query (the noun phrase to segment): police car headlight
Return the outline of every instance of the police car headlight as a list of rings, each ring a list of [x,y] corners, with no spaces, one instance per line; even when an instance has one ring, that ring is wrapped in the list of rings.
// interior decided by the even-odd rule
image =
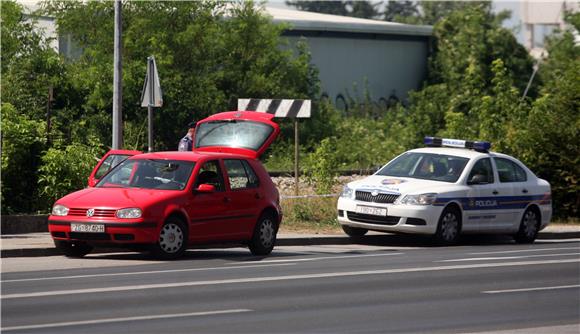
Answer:
[[[59,204],[55,205],[54,205],[52,209],[52,215],[59,216],[67,216],[70,209],[62,205],[57,205]]]
[[[424,193],[426,194],[412,195],[407,195],[402,198],[399,202],[398,204],[413,205],[430,205],[434,203],[436,199],[437,195],[436,193]]]
[[[345,185],[341,193],[340,197],[347,198],[351,198],[353,194],[353,189],[349,187],[347,186],[349,185]]]
[[[127,209],[123,209],[117,210],[116,214],[117,218],[125,219],[129,219],[140,218],[142,215],[142,211],[138,208],[125,208]]]

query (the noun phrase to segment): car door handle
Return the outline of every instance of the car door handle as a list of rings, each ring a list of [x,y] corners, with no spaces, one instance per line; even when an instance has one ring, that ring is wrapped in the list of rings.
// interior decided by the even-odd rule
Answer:
[[[255,193],[255,198],[257,199],[261,199],[262,197],[259,193]]]
[[[528,193],[528,190],[527,189],[523,189],[522,192],[523,193]]]
[[[224,203],[228,203],[231,202],[231,198],[227,197],[224,197],[223,200]]]
[[[496,195],[500,193],[496,190],[493,190],[492,194]]]

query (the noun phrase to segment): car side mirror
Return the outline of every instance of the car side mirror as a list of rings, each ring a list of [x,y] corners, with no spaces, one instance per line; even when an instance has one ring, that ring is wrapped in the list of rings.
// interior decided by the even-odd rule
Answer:
[[[476,174],[466,183],[469,185],[486,184],[488,183],[487,178],[485,175],[480,174]]]
[[[202,193],[211,193],[216,191],[216,189],[214,185],[208,184],[201,184],[196,190],[197,192]]]

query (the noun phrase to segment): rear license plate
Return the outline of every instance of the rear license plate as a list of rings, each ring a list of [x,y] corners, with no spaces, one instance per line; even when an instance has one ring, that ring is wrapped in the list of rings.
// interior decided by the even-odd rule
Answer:
[[[105,225],[103,224],[83,224],[71,223],[71,232],[75,232],[96,233],[104,233],[105,231]]]
[[[374,207],[368,206],[363,206],[357,205],[356,210],[357,213],[362,214],[372,215],[381,216],[386,216],[387,214],[387,209],[385,208]]]

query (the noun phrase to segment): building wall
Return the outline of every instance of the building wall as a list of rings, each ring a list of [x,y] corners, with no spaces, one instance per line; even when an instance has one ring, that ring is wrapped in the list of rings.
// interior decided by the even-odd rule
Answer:
[[[349,96],[359,101],[363,99],[365,92],[369,92],[372,100],[376,102],[385,103],[394,97],[403,101],[407,99],[409,91],[419,89],[427,74],[427,62],[429,50],[429,38],[402,37],[368,35],[326,36],[322,33],[321,36],[306,36],[312,55],[312,62],[319,70],[319,75],[322,93],[327,95],[332,102],[336,104],[341,94],[347,101]],[[295,43],[299,40],[300,36],[288,36],[291,43]]]

